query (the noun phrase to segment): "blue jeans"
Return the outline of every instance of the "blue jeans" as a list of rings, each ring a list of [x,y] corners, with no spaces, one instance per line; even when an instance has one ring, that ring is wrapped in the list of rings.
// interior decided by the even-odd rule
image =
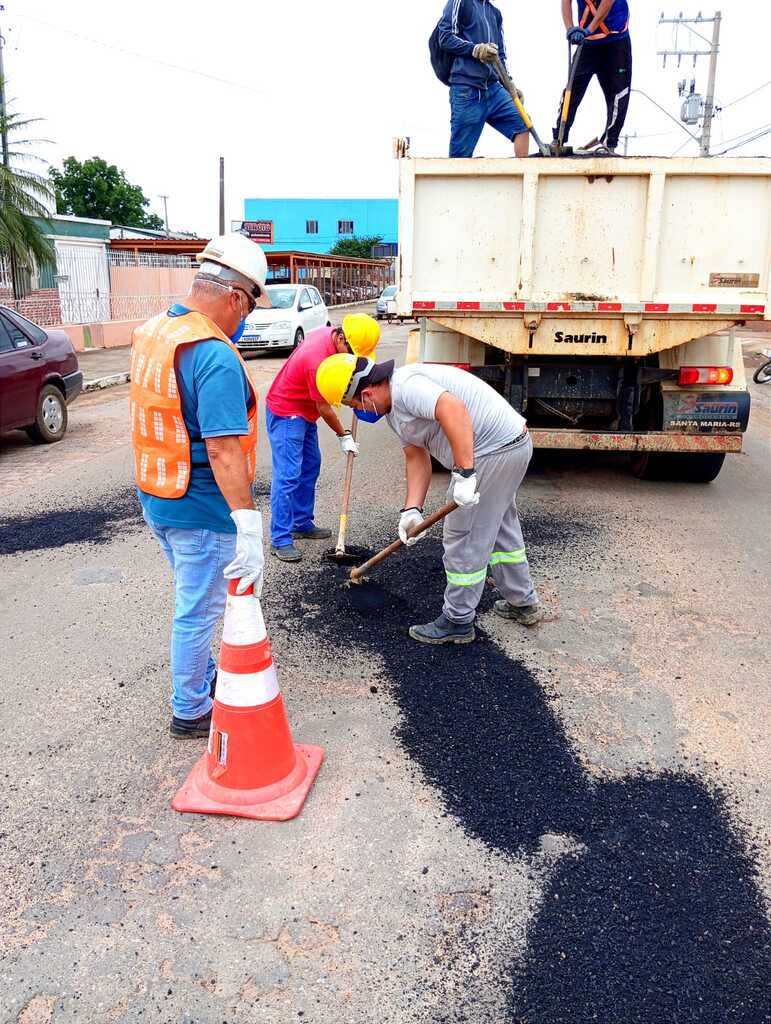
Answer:
[[[184,529],[164,526],[147,520],[149,526],[159,543],[173,570],[175,589],[175,605],[171,639],[172,709],[176,717],[189,720],[204,716],[211,708],[210,686],[217,671],[211,648],[214,629],[224,611],[227,593],[227,584],[222,571],[235,555],[236,535],[219,533],[203,529]]]
[[[512,141],[517,135],[528,131],[510,95],[499,82],[494,82],[485,90],[464,85],[450,85],[451,120],[451,135],[449,156],[455,158],[472,157],[486,122]]]
[[[321,467],[321,455],[318,442],[317,426],[299,416],[285,417],[275,415],[266,406],[266,422],[272,457],[271,510],[271,546],[278,548],[292,543],[292,531],[313,529],[314,524],[315,490]]]

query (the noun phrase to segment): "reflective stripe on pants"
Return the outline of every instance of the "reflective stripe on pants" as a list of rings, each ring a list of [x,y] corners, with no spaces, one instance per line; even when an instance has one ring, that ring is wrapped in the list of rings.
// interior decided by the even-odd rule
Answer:
[[[476,468],[480,501],[478,505],[453,512],[444,522],[444,563],[447,579],[443,610],[446,617],[457,623],[472,622],[484,589],[488,565],[502,597],[516,606],[535,604],[538,599],[531,577],[516,504],[516,495],[532,455],[532,442],[529,436],[516,447],[478,459]]]

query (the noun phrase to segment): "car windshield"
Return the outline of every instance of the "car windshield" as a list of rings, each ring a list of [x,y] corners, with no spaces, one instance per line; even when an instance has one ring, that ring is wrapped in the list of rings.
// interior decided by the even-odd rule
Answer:
[[[267,291],[274,309],[288,309],[293,306],[297,292],[297,288],[281,287],[272,287],[268,286]]]
[[[386,298],[392,298],[396,293],[398,289],[394,286],[390,286],[383,290],[381,297]]]

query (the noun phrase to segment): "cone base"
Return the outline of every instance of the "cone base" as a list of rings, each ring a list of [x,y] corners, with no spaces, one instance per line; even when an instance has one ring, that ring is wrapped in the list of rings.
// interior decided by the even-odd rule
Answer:
[[[325,749],[314,745],[294,744],[299,759],[305,762],[305,770],[297,784],[288,792],[272,799],[261,799],[259,790],[240,791],[242,802],[239,798],[239,791],[217,785],[207,775],[207,755],[203,756],[194,766],[183,785],[172,801],[172,808],[181,813],[197,813],[244,817],[257,820],[284,821],[295,818],[300,812],[322,763]]]

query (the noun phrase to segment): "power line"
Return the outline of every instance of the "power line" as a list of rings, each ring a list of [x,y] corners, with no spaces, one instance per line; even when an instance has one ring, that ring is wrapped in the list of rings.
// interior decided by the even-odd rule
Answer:
[[[642,95],[652,103],[674,123],[694,141],[700,142],[699,137],[694,135],[679,121],[674,117],[661,105],[641,89],[637,88],[634,88],[630,91]]]
[[[721,111],[726,109],[761,91],[771,85],[771,79],[749,92],[726,104],[722,104],[719,108]]]
[[[761,126],[756,126],[753,128],[723,140],[722,145],[738,142],[746,137],[771,127],[771,121]]]
[[[749,138],[728,147],[715,155],[722,155],[755,141],[767,135],[771,134],[771,126],[767,126],[764,130],[758,132]]]
[[[30,15],[16,12],[14,16],[42,25],[56,32],[62,32],[91,44],[115,51],[130,57],[143,60],[170,69],[217,82],[221,84],[251,92],[264,97],[264,92],[246,84],[224,78],[192,68],[176,64],[157,58],[121,47],[111,43],[81,34],[63,26],[48,22]]]

